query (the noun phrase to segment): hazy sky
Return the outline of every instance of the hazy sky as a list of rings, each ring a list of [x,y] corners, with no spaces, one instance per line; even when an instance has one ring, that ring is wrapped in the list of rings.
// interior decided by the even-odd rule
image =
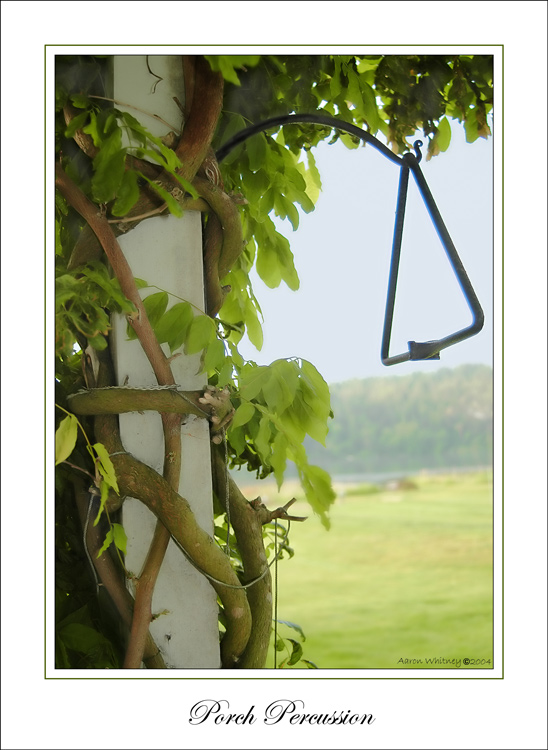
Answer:
[[[289,222],[281,222],[282,233],[289,237],[302,287],[295,293],[283,285],[271,291],[254,275],[254,290],[264,313],[264,346],[260,353],[246,340],[239,348],[244,356],[263,365],[282,357],[300,356],[313,362],[329,383],[378,375],[402,375],[418,370],[432,371],[465,363],[492,363],[492,266],[493,256],[492,139],[466,143],[462,126],[454,122],[452,141],[448,151],[420,164],[431,191],[485,313],[485,327],[480,334],[441,352],[440,361],[404,363],[387,368],[379,361],[399,175],[399,168],[370,146],[349,150],[340,142],[330,146],[322,142],[315,152],[323,186],[315,211],[302,217],[299,229],[294,233]],[[408,351],[407,340],[422,341],[441,338],[471,324],[470,312],[412,177],[410,178],[396,303],[390,351],[391,355]]]

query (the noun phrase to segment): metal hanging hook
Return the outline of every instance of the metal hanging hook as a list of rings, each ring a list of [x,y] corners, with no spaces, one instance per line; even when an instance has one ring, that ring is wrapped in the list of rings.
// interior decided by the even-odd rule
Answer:
[[[423,142],[421,140],[417,140],[413,143],[413,147],[415,151],[417,162],[418,164],[422,160],[422,156],[421,147],[423,146]]]
[[[243,129],[217,150],[216,157],[219,163],[237,146],[253,135],[268,129],[290,123],[300,124],[309,123],[329,126],[348,133],[371,145],[400,167],[400,176],[389,280],[381,349],[381,362],[387,366],[411,360],[440,359],[440,351],[481,332],[484,322],[484,313],[434,200],[420,168],[422,141],[416,140],[413,145],[415,154],[408,152],[401,157],[395,154],[385,145],[365,130],[328,115],[315,113],[277,116]],[[395,356],[389,356],[389,349],[394,309],[409,177],[411,171],[424,201],[473,316],[473,321],[470,326],[438,340],[423,342],[408,341],[409,351]]]

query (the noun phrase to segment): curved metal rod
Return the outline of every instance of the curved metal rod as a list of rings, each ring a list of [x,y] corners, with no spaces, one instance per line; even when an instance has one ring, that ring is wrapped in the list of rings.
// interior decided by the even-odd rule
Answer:
[[[423,144],[419,139],[413,143],[415,154],[409,152],[400,157],[368,132],[354,125],[325,114],[312,113],[275,116],[242,130],[219,148],[216,153],[217,162],[221,162],[232,150],[250,137],[260,132],[287,124],[300,124],[309,123],[323,125],[346,132],[371,145],[400,167],[400,176],[390,273],[381,350],[381,362],[387,366],[411,360],[440,359],[439,352],[476,334],[483,328],[484,314],[480,304],[419,166],[422,156],[420,149]],[[411,170],[427,208],[473,316],[473,321],[471,325],[442,339],[425,342],[408,341],[409,352],[389,357],[389,349],[401,248],[409,174]]]
[[[345,122],[329,115],[311,113],[307,114],[283,115],[273,117],[244,129],[220,147],[215,154],[219,163],[237,146],[244,142],[249,137],[265,130],[287,124],[301,124],[308,123],[324,125],[346,132],[373,146],[389,159],[401,167],[402,158],[395,154],[384,144],[366,131],[350,123]]]

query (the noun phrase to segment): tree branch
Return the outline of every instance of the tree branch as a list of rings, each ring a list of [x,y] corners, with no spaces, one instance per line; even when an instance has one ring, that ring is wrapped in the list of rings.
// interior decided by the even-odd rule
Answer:
[[[199,404],[199,399],[204,391],[178,391],[170,389],[160,390],[142,389],[136,388],[113,387],[106,389],[93,389],[69,395],[67,400],[73,413],[84,415],[115,414],[151,410],[167,413],[174,413],[182,415],[192,415],[211,418],[214,413],[212,406]]]
[[[261,578],[246,590],[252,619],[252,631],[245,650],[236,667],[244,669],[263,669],[266,661],[272,624],[272,582],[270,572],[263,575],[268,566],[264,545],[262,532],[263,518],[257,508],[247,501],[231,477],[227,473],[227,469],[222,453],[215,447],[212,451],[212,463],[215,489],[222,505],[226,507],[226,488],[228,480],[230,509],[230,518],[236,537],[244,569],[243,584]]]
[[[212,141],[222,109],[224,85],[222,74],[213,72],[204,57],[197,55],[194,61],[193,80],[191,80],[192,100],[188,102],[185,95],[185,110],[189,112],[184,127],[182,137],[174,151],[182,163],[181,176],[191,182],[206,157]]]
[[[171,488],[164,478],[152,469],[128,454],[111,455],[121,493],[141,500],[156,516],[191,557],[199,568],[222,583],[211,582],[223,604],[227,621],[226,632],[221,644],[221,654],[223,667],[235,667],[249,639],[251,631],[251,613],[245,592],[231,566],[228,558],[210,536],[199,527],[187,501]],[[98,434],[110,453],[115,453],[119,446],[110,441],[106,433],[112,430],[114,417],[104,416],[95,419],[104,423],[104,429],[99,428]]]
[[[226,292],[221,286],[220,281],[228,272],[244,249],[244,245],[241,221],[237,206],[223,189],[208,180],[197,176],[192,183],[198,192],[210,206],[213,212],[209,217],[204,239],[204,273],[206,290],[207,312],[212,318],[216,315],[222,305]]]

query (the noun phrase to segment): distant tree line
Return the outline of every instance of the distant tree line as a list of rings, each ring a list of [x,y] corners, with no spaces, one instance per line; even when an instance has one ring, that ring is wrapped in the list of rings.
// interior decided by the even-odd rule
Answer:
[[[395,377],[380,377],[350,381],[330,386],[334,416],[324,447],[310,440],[306,446],[310,460],[320,465],[333,475],[371,473],[391,471],[484,466],[491,464],[493,453],[493,403],[492,368],[482,365],[466,365],[453,369],[444,368],[433,373],[418,373]]]

